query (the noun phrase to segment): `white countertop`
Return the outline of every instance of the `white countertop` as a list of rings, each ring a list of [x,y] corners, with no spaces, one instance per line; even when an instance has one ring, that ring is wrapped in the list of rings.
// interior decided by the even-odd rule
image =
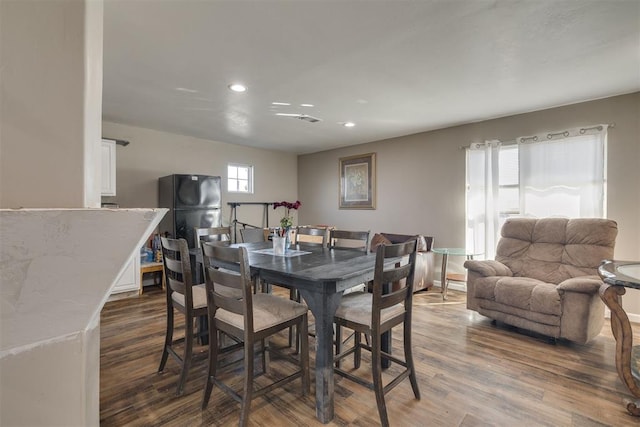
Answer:
[[[95,325],[112,287],[131,255],[138,250],[157,225],[168,209],[17,209],[13,210],[0,210],[0,358],[42,345],[65,339]]]

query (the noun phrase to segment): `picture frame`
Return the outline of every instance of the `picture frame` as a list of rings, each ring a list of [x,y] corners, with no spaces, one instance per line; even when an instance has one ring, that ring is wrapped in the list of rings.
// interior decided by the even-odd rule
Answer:
[[[339,158],[339,209],[375,209],[376,197],[376,153],[365,154]]]

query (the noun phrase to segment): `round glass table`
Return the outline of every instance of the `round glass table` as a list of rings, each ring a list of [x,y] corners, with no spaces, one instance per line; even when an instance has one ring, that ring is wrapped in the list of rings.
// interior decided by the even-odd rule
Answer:
[[[621,380],[636,399],[625,399],[624,403],[628,412],[635,416],[640,416],[640,346],[633,346],[633,335],[629,319],[622,306],[621,298],[626,292],[626,288],[640,289],[640,262],[611,261],[605,260],[598,269],[598,273],[604,282],[599,289],[599,294],[602,300],[611,311],[611,327],[616,343],[616,369]]]
[[[441,292],[444,300],[447,300],[448,280],[459,281],[466,281],[466,275],[457,273],[453,273],[447,274],[448,256],[463,256],[467,259],[471,259],[475,256],[481,255],[481,253],[463,248],[433,248],[432,252],[442,255],[441,280]]]

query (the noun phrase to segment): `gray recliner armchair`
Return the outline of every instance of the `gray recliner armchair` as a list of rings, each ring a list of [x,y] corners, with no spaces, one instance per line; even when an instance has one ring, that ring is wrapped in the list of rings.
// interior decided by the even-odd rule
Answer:
[[[495,259],[485,261],[469,260],[463,265],[468,269],[467,292],[467,308],[493,319],[554,338],[562,338],[582,344],[587,343],[599,334],[604,322],[604,305],[597,293],[602,282],[597,274],[597,269],[603,259],[613,259],[617,226],[616,222],[608,219],[585,218],[581,219],[549,218],[511,218],[506,221],[502,228]]]

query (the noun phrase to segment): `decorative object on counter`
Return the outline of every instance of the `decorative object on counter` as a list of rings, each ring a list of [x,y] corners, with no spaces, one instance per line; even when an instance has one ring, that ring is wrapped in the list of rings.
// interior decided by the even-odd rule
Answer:
[[[280,219],[280,223],[281,229],[276,231],[277,236],[286,237],[285,244],[285,250],[290,248],[291,243],[291,239],[290,232],[292,228],[293,224],[293,219],[290,213],[290,210],[293,209],[297,210],[301,205],[301,201],[297,201],[293,203],[284,201],[280,202],[275,202],[273,205],[274,209],[281,207],[285,207],[285,216]]]

